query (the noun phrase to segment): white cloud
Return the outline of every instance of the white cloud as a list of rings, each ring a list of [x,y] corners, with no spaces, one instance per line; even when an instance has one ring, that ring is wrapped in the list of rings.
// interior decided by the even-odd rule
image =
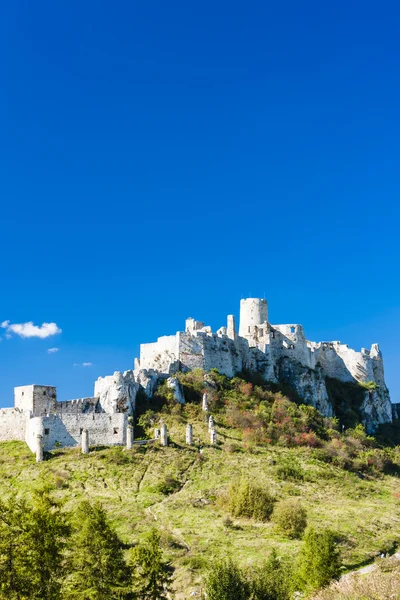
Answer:
[[[57,353],[59,350],[59,348],[55,347],[53,348],[49,348],[47,351],[47,353],[52,354]]]
[[[89,362],[85,362],[81,363],[74,363],[73,366],[76,367],[89,367],[93,366],[93,363]]]
[[[40,326],[34,325],[33,321],[19,324],[11,324],[10,321],[3,321],[0,326],[2,328],[6,330],[5,338],[9,339],[14,334],[22,338],[30,338],[35,337],[44,339],[57,334],[59,334],[63,331],[54,322],[50,323],[44,323]]]

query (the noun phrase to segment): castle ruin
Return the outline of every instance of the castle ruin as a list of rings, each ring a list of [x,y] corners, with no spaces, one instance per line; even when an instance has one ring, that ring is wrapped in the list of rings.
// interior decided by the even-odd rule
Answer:
[[[126,445],[127,439],[128,417],[134,414],[136,395],[140,389],[150,398],[159,382],[166,378],[178,402],[184,402],[184,397],[174,374],[178,371],[186,371],[198,368],[208,371],[213,368],[230,377],[244,371],[258,372],[267,381],[289,384],[306,404],[314,405],[324,416],[334,416],[334,411],[326,386],[326,377],[346,382],[368,383],[361,409],[362,419],[367,431],[372,432],[379,424],[392,421],[392,406],[385,382],[382,356],[378,344],[373,344],[370,350],[363,348],[359,352],[338,341],[312,342],[306,339],[303,326],[298,324],[273,325],[269,322],[267,300],[258,298],[241,299],[239,332],[237,332],[234,315],[228,315],[226,325],[214,332],[202,322],[191,318],[186,319],[185,330],[140,346],[140,358],[134,360],[134,370],[99,378],[95,383],[93,397],[57,402],[56,387],[39,385],[16,387],[14,393],[14,408],[0,409],[0,441],[24,440],[34,453],[37,447],[37,437],[41,436],[44,450],[81,444],[83,432],[88,430],[92,445]]]

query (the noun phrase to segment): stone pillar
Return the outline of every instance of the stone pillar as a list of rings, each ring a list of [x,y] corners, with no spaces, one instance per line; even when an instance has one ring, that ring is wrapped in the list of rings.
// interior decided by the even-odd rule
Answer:
[[[211,431],[214,427],[214,419],[212,415],[210,415],[208,421],[208,427],[210,433]]]
[[[217,441],[217,434],[215,429],[214,428],[210,430],[210,441],[211,445],[216,445]]]
[[[228,315],[227,320],[227,334],[230,339],[235,340],[236,340],[236,330],[235,319],[234,315]]]
[[[161,427],[161,437],[160,435],[161,441],[161,445],[164,446],[168,446],[168,432],[166,424],[162,424]]]
[[[87,454],[89,453],[89,434],[88,429],[84,428],[85,429],[82,429],[81,439],[82,449],[82,453]]]
[[[126,448],[128,449],[132,449],[134,433],[133,428],[131,425],[128,425],[126,431]]]
[[[208,411],[208,394],[206,391],[203,395],[202,400],[202,410],[206,412]]]
[[[192,444],[193,446],[193,428],[191,424],[187,424],[186,429],[186,444],[191,446]]]
[[[160,435],[161,435],[160,429],[156,428],[155,427],[154,434],[154,439],[160,439]]]
[[[39,434],[36,438],[36,462],[42,462],[43,460],[43,443],[42,445],[43,436]]]

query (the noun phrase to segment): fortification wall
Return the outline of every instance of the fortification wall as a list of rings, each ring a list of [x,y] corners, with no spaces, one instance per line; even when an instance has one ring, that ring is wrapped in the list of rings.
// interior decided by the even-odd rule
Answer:
[[[163,373],[169,373],[171,366],[178,361],[179,353],[179,339],[178,334],[171,336],[164,336],[157,339],[157,342],[140,345],[140,358],[139,363],[140,369],[152,369],[157,370]]]
[[[50,415],[46,417],[34,417],[29,420],[29,425],[27,429],[26,441],[31,450],[35,451],[37,435],[43,435],[43,446],[45,451],[49,451],[57,447],[73,447],[81,444],[82,429],[88,429],[89,433],[89,441],[90,445],[123,445],[126,441],[126,431],[127,419],[126,414],[120,413],[110,415],[102,413],[98,414],[94,414],[82,415],[63,415],[62,419],[56,415]]]
[[[196,333],[196,335],[192,335],[189,333],[177,332],[178,346],[178,352],[179,360],[184,371],[186,369],[205,368],[204,357],[204,338],[208,335],[206,334]]]
[[[77,414],[98,412],[102,412],[99,402],[99,397],[86,397],[88,398],[83,398],[58,402],[57,401],[56,408],[56,415],[61,416],[66,413],[71,414]]]
[[[17,408],[5,408],[0,410],[0,441],[9,441],[16,440],[25,441],[25,436],[26,424],[28,416]]]
[[[203,335],[204,370],[209,370],[215,367],[220,372],[232,378],[235,374],[243,369],[243,358],[237,343],[233,340],[224,335],[220,336],[216,334],[211,336]]]

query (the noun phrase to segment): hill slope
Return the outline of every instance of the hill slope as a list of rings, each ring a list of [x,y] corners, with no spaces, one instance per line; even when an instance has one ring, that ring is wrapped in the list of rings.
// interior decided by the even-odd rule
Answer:
[[[307,447],[286,448],[268,444],[249,445],[242,441],[243,431],[236,427],[227,427],[222,414],[216,420],[219,442],[217,447],[208,446],[209,436],[204,416],[198,406],[189,404],[184,407],[173,407],[162,415],[168,426],[171,442],[170,447],[162,448],[157,445],[137,446],[131,452],[121,448],[98,448],[85,455],[74,449],[56,451],[43,463],[37,464],[24,443],[11,442],[0,444],[0,492],[3,497],[16,490],[23,496],[36,486],[46,484],[55,490],[56,496],[65,500],[66,511],[83,498],[102,501],[125,545],[134,544],[151,524],[156,523],[162,533],[164,550],[175,568],[175,599],[188,598],[190,591],[200,591],[202,574],[212,559],[230,553],[243,565],[259,563],[275,547],[281,555],[296,555],[302,542],[282,537],[271,522],[260,523],[247,519],[227,520],[227,513],[218,498],[233,479],[243,476],[268,487],[278,500],[295,495],[307,509],[309,523],[331,527],[340,535],[345,565],[350,569],[371,559],[378,553],[391,551],[400,541],[400,484],[397,476],[370,473],[364,474],[348,471],[318,459],[318,449]],[[193,424],[195,439],[199,438],[205,447],[201,455],[196,447],[185,446],[185,424],[188,420]],[[294,477],[286,477],[287,465],[295,466]]]

